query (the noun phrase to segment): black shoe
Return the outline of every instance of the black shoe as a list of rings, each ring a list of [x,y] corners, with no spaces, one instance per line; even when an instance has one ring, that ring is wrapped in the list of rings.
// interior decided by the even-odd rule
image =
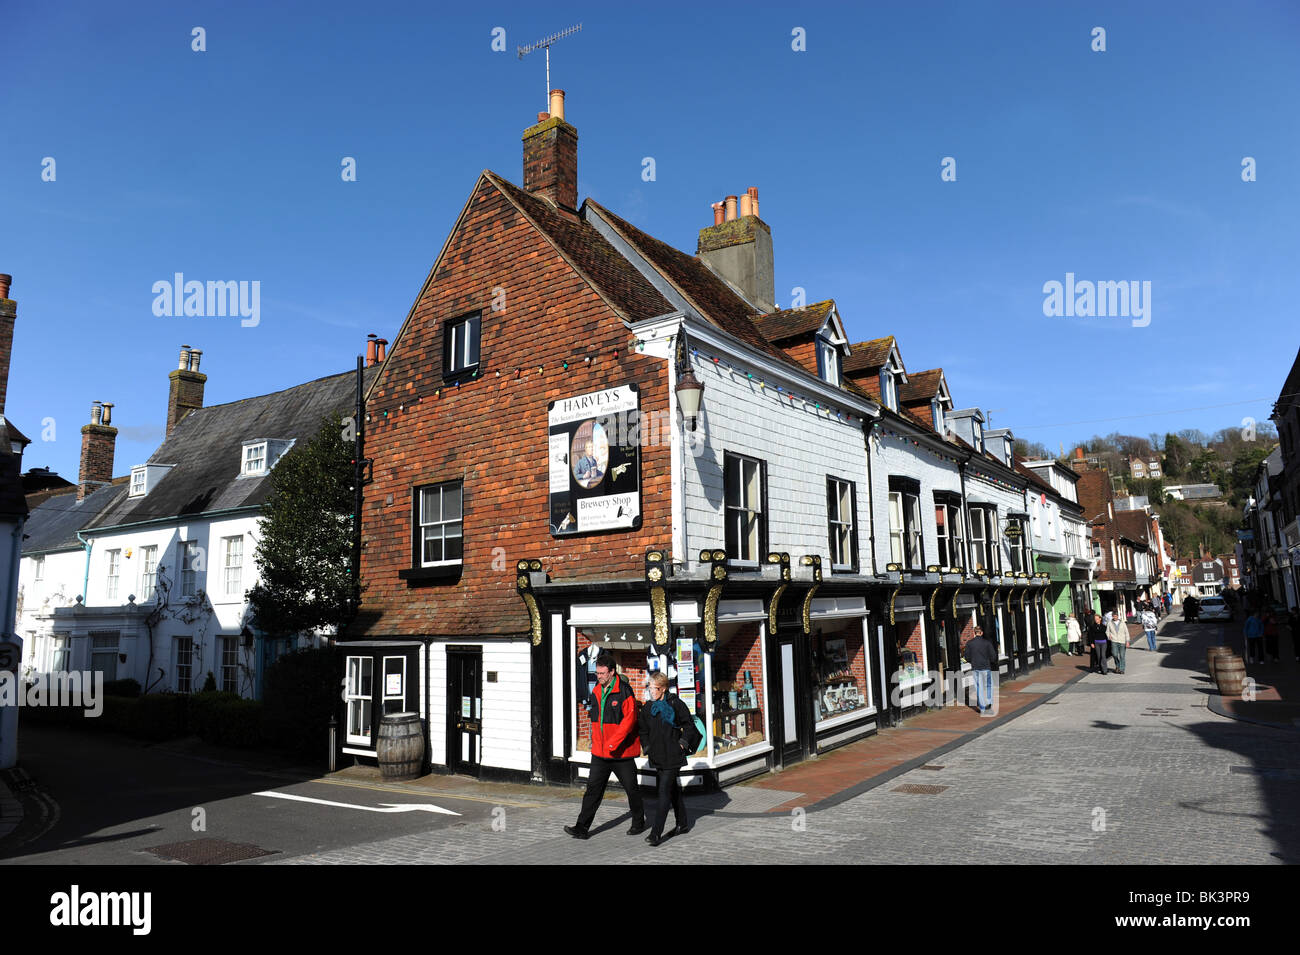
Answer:
[[[628,835],[633,836],[638,835],[646,831],[647,827],[646,823],[643,821],[639,823],[634,823],[632,827],[628,831]]]
[[[675,836],[684,835],[690,832],[690,825],[677,825],[668,835]]]
[[[567,825],[563,827],[565,832],[575,838],[578,839],[584,840],[589,838],[589,832],[576,826],[569,826]]]
[[[657,847],[661,844],[662,838],[651,833],[652,834],[647,835],[645,841],[653,847]]]

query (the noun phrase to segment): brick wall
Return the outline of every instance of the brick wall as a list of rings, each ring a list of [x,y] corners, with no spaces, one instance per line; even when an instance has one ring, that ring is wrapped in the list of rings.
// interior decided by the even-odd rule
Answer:
[[[115,427],[88,423],[81,428],[82,442],[79,469],[79,485],[77,495],[79,500],[96,490],[103,483],[112,482],[115,451],[115,440],[117,432]]]
[[[550,401],[629,383],[639,385],[642,412],[668,411],[668,368],[662,360],[627,352],[628,332],[619,318],[487,179],[481,179],[435,273],[420,297],[370,396],[366,452],[377,464],[364,496],[362,578],[365,588],[356,633],[504,634],[525,632],[529,618],[515,590],[514,561],[524,556],[541,558],[554,579],[601,575],[642,576],[644,549],[669,543],[671,517],[669,448],[662,444],[641,448],[641,530],[552,539],[549,530],[547,408]],[[412,564],[412,490],[415,486],[463,479],[464,566],[458,583],[410,586],[397,573]],[[458,387],[443,387],[440,323],[481,310],[481,376]],[[505,290],[505,310],[491,311],[496,287]]]

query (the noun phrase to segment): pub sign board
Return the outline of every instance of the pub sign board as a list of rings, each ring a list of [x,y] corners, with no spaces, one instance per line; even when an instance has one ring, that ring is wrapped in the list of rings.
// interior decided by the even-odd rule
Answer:
[[[601,531],[639,528],[641,524],[640,478],[640,429],[639,388],[633,383],[553,401],[548,407],[549,521],[552,536],[563,537]]]

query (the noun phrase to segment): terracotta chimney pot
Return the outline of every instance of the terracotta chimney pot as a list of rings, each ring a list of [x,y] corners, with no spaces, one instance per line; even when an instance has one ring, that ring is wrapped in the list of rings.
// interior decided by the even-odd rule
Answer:
[[[752,215],[752,198],[747,192],[739,197],[739,217],[748,217]]]
[[[552,89],[549,94],[549,113],[551,117],[559,119],[563,121],[565,118],[565,91],[560,89]]]
[[[737,218],[737,195],[730,195],[725,198],[725,221],[731,221]]]
[[[710,205],[714,216],[714,225],[720,225],[724,220],[725,210],[722,202],[715,202]]]

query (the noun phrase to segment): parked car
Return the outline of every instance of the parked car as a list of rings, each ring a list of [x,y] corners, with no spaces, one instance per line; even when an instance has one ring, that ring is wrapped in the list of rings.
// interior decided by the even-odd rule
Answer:
[[[1200,599],[1199,619],[1203,621],[1212,620],[1222,620],[1229,621],[1233,620],[1232,608],[1227,604],[1223,597],[1217,596],[1210,596]]]

